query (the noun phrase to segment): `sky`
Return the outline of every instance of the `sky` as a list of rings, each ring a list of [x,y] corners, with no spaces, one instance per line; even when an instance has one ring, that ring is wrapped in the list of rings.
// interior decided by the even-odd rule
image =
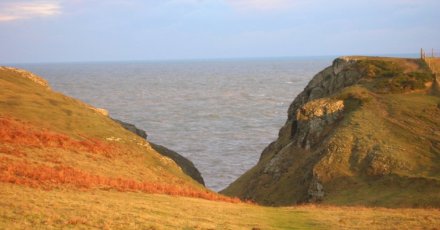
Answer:
[[[109,61],[234,58],[363,55],[417,53],[421,47],[428,48],[440,48],[440,0],[434,0],[241,0],[0,0],[0,63],[57,62]]]

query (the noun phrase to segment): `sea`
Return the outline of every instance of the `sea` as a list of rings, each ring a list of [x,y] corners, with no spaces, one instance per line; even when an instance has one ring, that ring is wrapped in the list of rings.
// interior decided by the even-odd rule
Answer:
[[[208,188],[219,192],[256,164],[263,149],[277,138],[278,132],[286,120],[288,106],[304,88],[313,76],[331,63],[334,57],[308,57],[306,58],[276,58],[148,61],[69,63],[47,63],[14,65],[33,72],[47,79],[53,89],[86,102],[96,107],[108,109],[111,117],[134,124],[148,133],[148,140],[167,147],[190,159],[200,171]]]

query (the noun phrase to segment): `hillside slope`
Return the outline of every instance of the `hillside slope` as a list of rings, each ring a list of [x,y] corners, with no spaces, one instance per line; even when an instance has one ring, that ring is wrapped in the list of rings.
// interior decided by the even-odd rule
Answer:
[[[190,177],[171,159],[158,153],[145,139],[127,130],[107,116],[102,111],[84,103],[51,90],[45,80],[29,72],[17,69],[5,67],[0,68],[0,182],[17,184],[48,189],[64,187],[80,189],[115,189],[123,191],[141,191],[149,193],[159,193],[233,201],[233,199],[222,197],[206,189]]]
[[[332,65],[316,75],[290,105],[287,122],[280,130],[278,139],[267,147],[262,153],[258,163],[228,187],[222,193],[247,199],[252,199],[259,203],[273,205],[284,205],[308,202],[321,202],[329,204],[364,205],[394,207],[440,206],[440,98],[429,94],[434,77],[423,61],[414,59],[347,57],[334,60]]]

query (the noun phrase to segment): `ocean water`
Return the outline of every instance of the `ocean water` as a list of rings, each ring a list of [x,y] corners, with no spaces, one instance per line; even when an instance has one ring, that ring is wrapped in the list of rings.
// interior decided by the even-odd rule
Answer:
[[[277,59],[184,61],[119,62],[97,63],[29,64],[16,66],[32,71],[48,80],[53,89],[82,100],[94,106],[107,109],[112,117],[131,123],[147,131],[149,140],[174,150],[190,159],[201,172],[207,186],[212,189],[218,191],[224,188],[250,168],[256,164],[263,149],[276,138],[279,130],[286,120],[288,107],[297,94],[301,92],[308,82],[317,72],[330,65],[332,58]]]

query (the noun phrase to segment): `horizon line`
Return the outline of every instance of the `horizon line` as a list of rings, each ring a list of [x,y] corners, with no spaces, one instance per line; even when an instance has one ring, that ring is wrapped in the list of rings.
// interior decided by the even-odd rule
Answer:
[[[335,55],[308,55],[286,56],[256,56],[252,57],[248,56],[238,57],[217,57],[195,58],[168,58],[146,59],[137,59],[103,60],[85,60],[63,61],[34,61],[14,62],[10,62],[0,63],[0,66],[16,65],[20,65],[47,64],[74,64],[97,63],[113,63],[136,62],[176,62],[209,61],[234,61],[257,60],[280,59],[306,59],[329,58],[335,58],[347,56],[365,56],[396,57],[405,57],[410,58],[419,57],[420,54],[415,52],[416,53],[397,53],[357,54],[341,55],[343,54]]]

